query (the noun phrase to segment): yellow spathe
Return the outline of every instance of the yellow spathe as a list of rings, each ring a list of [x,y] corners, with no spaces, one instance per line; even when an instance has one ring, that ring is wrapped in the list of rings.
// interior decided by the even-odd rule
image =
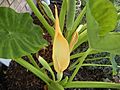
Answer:
[[[62,34],[60,29],[58,15],[57,7],[55,5],[55,19],[56,17],[55,24],[55,33],[53,45],[53,54],[52,55],[54,67],[56,71],[56,72],[60,73],[64,71],[69,65],[70,61],[70,54],[69,45],[67,41]]]

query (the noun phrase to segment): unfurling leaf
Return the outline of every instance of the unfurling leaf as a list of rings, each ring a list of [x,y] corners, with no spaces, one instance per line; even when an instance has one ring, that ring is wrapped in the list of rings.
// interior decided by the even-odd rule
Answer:
[[[58,15],[57,8],[55,5],[55,12],[56,16],[55,25],[55,33],[53,45],[53,55],[52,55],[54,67],[56,71],[56,72],[60,73],[64,71],[68,66],[70,61],[70,57],[69,46],[67,41],[62,34],[60,29]]]
[[[51,74],[53,78],[54,81],[55,79],[54,73],[48,63],[47,63],[40,55],[38,59],[39,61],[45,69],[47,69]]]

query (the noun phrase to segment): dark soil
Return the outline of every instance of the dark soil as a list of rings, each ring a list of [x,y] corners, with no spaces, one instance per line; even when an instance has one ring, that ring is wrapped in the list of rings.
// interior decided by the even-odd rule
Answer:
[[[12,61],[10,64],[10,66],[8,68],[3,65],[0,64],[0,90],[44,90],[44,87],[45,83],[30,72],[29,71],[18,64],[16,62]],[[80,72],[76,75],[75,80],[86,81],[109,81],[114,81],[112,77],[111,69],[109,68],[103,68],[87,67],[83,67],[78,71]],[[48,62],[52,60],[52,43],[51,38],[47,32],[46,34],[46,31],[44,31],[45,33],[44,38],[49,42],[49,46],[44,49],[41,50],[37,53],[41,56],[46,60],[48,61]],[[89,44],[85,43],[81,45],[75,52],[85,51]],[[68,90],[117,90],[115,89],[65,89]],[[45,29],[41,24],[37,18],[33,15],[32,16],[34,20],[34,23],[40,25],[45,30]],[[71,76],[72,72],[69,72],[67,69],[64,73],[64,75]],[[58,8],[60,11],[61,4],[61,0],[58,0],[57,4],[59,8]],[[54,6],[55,0],[51,2],[54,4],[52,4],[50,5],[53,12],[54,10]],[[24,56],[25,60],[30,61],[25,57]],[[51,25],[53,24],[50,20]]]

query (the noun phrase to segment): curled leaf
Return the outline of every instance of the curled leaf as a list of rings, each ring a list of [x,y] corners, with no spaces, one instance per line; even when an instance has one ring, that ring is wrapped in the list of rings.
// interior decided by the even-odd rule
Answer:
[[[79,31],[82,29],[83,25],[79,25],[79,26],[75,32],[73,33],[72,38],[70,44],[70,51],[71,53],[75,45],[78,41],[79,35]]]
[[[51,74],[53,78],[54,81],[55,79],[54,73],[48,63],[47,63],[40,55],[38,59],[39,61],[45,69],[47,69]]]
[[[70,52],[71,52],[75,44],[77,43],[78,39],[78,33],[79,32],[75,31],[72,36],[72,39],[70,43]]]
[[[70,57],[69,46],[67,41],[62,34],[60,29],[58,15],[57,11],[57,7],[55,6],[56,19],[55,22],[55,35],[53,45],[53,55],[52,55],[54,67],[57,73],[58,72],[59,73],[64,71],[68,66],[70,61]]]
[[[54,22],[55,20],[53,14],[51,10],[47,4],[46,2],[42,1],[43,8],[48,17]]]

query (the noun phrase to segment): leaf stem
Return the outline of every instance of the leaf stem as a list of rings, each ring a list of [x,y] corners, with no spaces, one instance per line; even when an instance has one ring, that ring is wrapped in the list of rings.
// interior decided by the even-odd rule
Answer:
[[[32,10],[38,18],[43,25],[51,36],[53,39],[54,35],[54,28],[50,26],[42,15],[37,8],[34,3],[33,0],[26,0],[28,4]]]
[[[73,82],[68,82],[65,87],[66,88],[111,88],[120,89],[120,84],[119,83],[105,82],[99,82],[93,81],[95,82],[91,81],[75,81]]]
[[[52,80],[45,74],[35,67],[33,66],[29,63],[23,59],[21,58],[15,60],[16,62],[30,71],[35,75],[41,79],[48,85],[49,85],[49,84]]]
[[[40,69],[40,68],[36,62],[35,61],[33,57],[31,56],[33,55],[27,55],[27,56],[32,64],[37,68]]]
[[[92,50],[93,49],[89,48],[88,49],[81,58],[78,59],[79,62],[77,66],[76,67],[76,68],[73,73],[69,80],[70,81],[72,81],[79,70],[82,65],[84,61],[87,56]]]
[[[86,12],[86,5],[84,8],[78,16],[75,21],[71,30],[72,31],[68,31],[67,38],[69,42],[71,40],[71,36],[77,28],[84,16]]]

